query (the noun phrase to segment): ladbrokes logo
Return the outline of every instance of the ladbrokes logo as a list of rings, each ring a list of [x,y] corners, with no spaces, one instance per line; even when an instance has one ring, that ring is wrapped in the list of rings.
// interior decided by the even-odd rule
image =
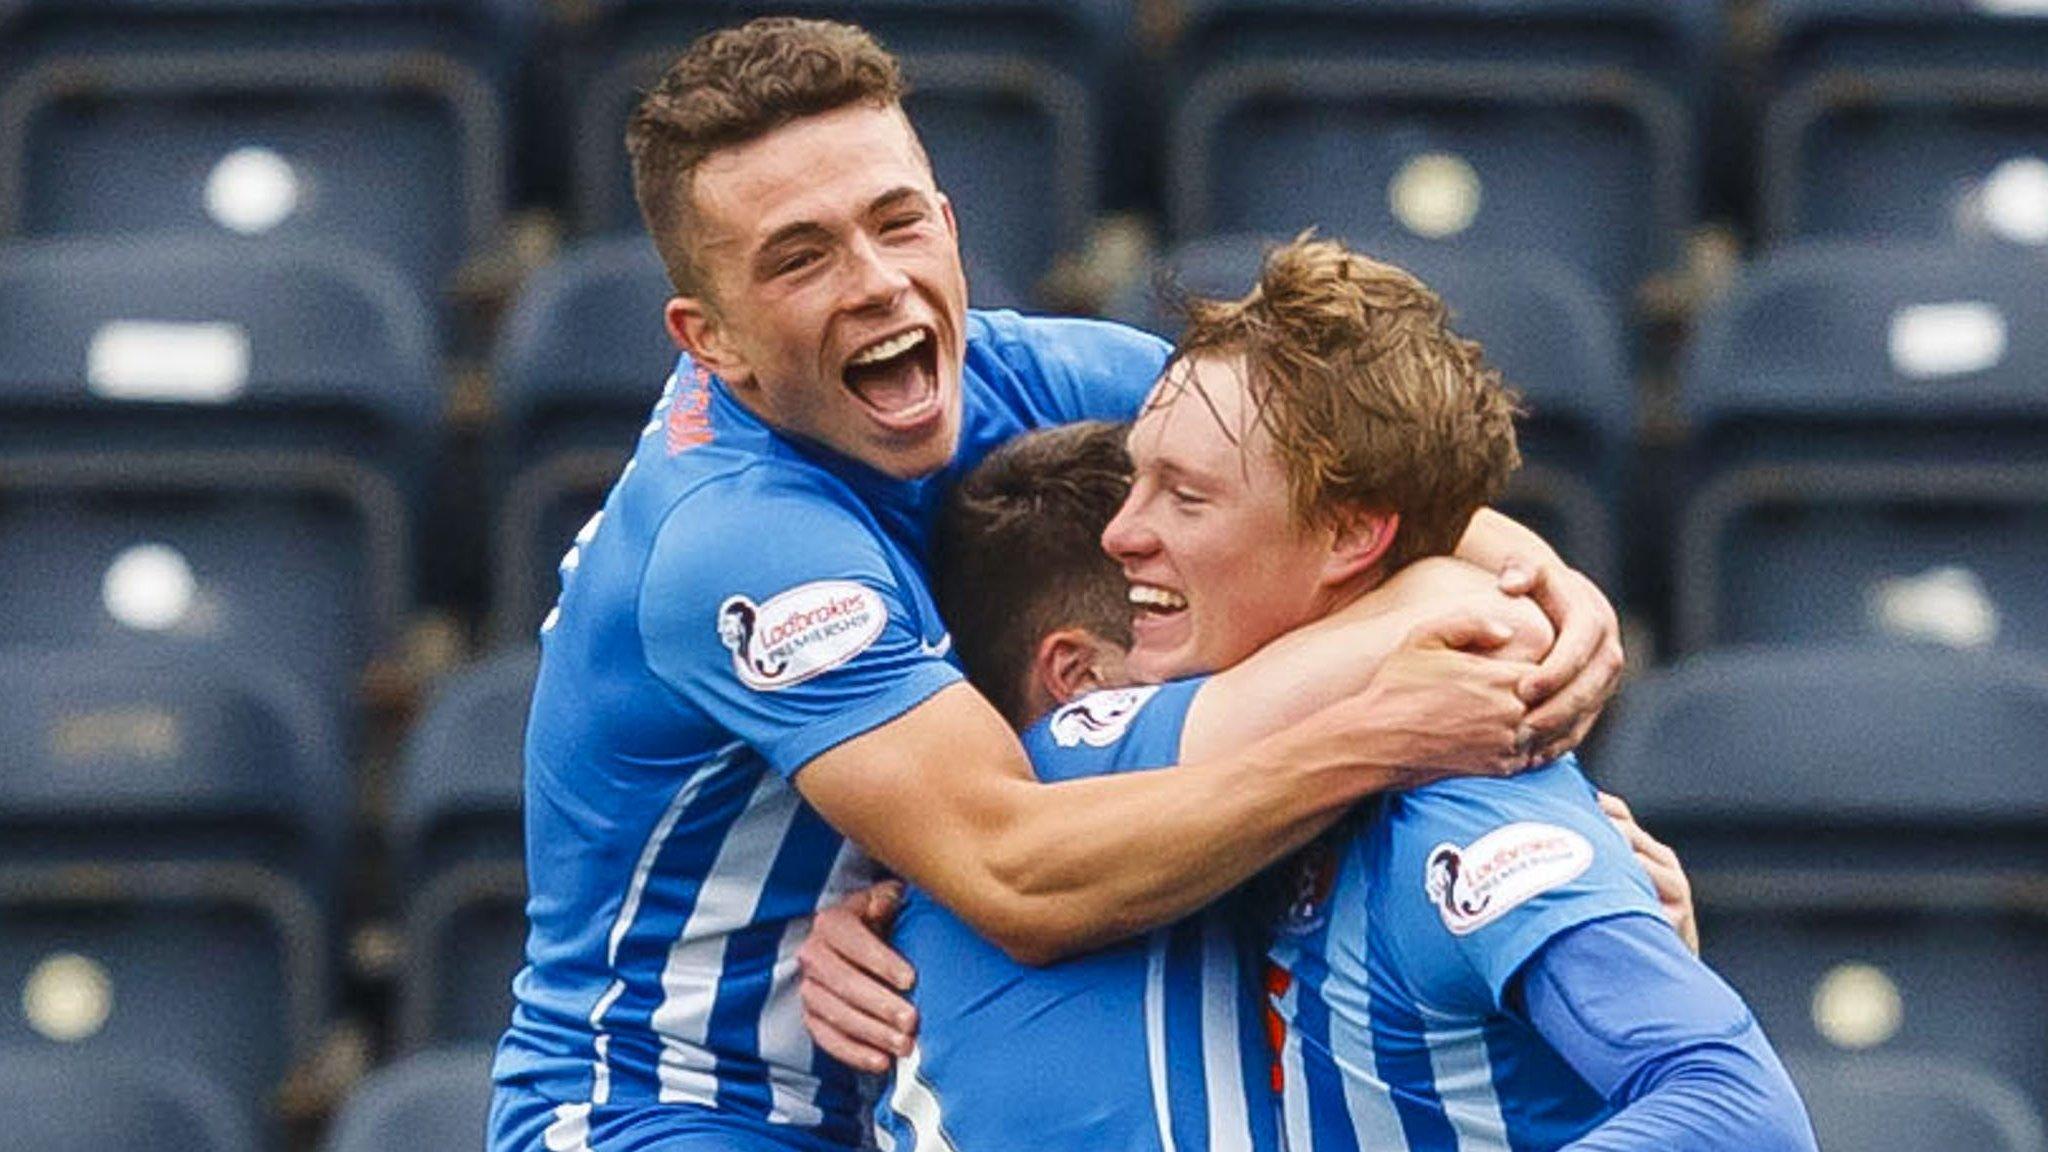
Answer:
[[[1497,920],[1517,906],[1584,873],[1594,859],[1591,843],[1575,831],[1553,825],[1525,822],[1500,827],[1463,848],[1447,843],[1436,846],[1427,858],[1425,891],[1453,935],[1466,935]]]
[[[1100,690],[1066,705],[1057,711],[1050,722],[1051,733],[1059,746],[1070,748],[1082,744],[1094,747],[1107,747],[1120,740],[1139,711],[1158,690],[1157,685],[1137,688]]]
[[[872,644],[886,625],[886,612],[878,594],[852,581],[826,581],[798,586],[757,605],[745,596],[730,596],[719,607],[717,624],[720,641],[732,654],[735,671],[748,687],[765,692],[794,685],[843,664]]]

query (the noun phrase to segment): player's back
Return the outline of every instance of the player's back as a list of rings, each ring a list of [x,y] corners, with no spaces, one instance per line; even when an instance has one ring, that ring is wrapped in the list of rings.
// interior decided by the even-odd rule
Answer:
[[[1301,890],[1310,895],[1283,918],[1275,933],[1273,1005],[1288,1027],[1282,1056],[1287,1144],[1300,1152],[1449,1147],[1558,1148],[1597,1126],[1612,1109],[1530,1026],[1503,1005],[1513,976],[1551,937],[1575,925],[1617,915],[1658,915],[1654,892],[1618,833],[1599,811],[1590,785],[1569,756],[1509,781],[1466,777],[1387,797],[1360,812]]]
[[[921,1018],[914,1054],[899,1062],[875,1119],[888,1147],[968,1151],[1027,1147],[1044,1152],[1114,1149],[1120,1152],[1265,1152],[1278,1146],[1257,997],[1252,986],[1260,945],[1247,918],[1228,900],[1176,924],[1055,965],[1032,967],[1016,962],[927,895],[912,889],[892,940],[919,973],[912,997]],[[1060,710],[1024,737],[1041,779],[1050,781],[1171,764],[1177,759],[1180,724],[1197,684],[1099,693]]]

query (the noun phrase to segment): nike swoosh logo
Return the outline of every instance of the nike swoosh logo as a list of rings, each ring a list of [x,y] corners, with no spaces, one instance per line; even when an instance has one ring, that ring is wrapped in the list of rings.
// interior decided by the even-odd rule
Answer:
[[[949,631],[941,637],[936,643],[921,640],[919,645],[921,654],[934,658],[944,658],[951,650],[953,641]]]

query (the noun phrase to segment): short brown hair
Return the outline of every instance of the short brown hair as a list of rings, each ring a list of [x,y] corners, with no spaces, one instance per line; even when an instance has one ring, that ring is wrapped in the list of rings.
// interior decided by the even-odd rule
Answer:
[[[753,141],[796,119],[863,103],[883,107],[899,104],[907,91],[898,62],[867,32],[853,25],[821,20],[769,17],[707,34],[693,43],[640,101],[629,122],[625,143],[632,160],[634,191],[645,222],[678,293],[690,296],[702,295],[702,272],[693,257],[690,185],[697,167],[711,152]]]
[[[1287,477],[1291,510],[1298,524],[1327,525],[1346,507],[1396,512],[1402,521],[1381,567],[1388,574],[1416,558],[1452,553],[1475,512],[1497,497],[1520,462],[1515,436],[1516,396],[1483,357],[1481,346],[1450,331],[1445,303],[1411,273],[1306,233],[1267,254],[1257,285],[1241,300],[1192,300],[1176,359],[1243,355],[1256,414]]]
[[[956,487],[944,512],[939,540],[936,595],[970,680],[1016,726],[1027,722],[1025,684],[1039,640],[1057,629],[1081,626],[1125,649],[1131,645],[1130,609],[1120,567],[1101,550],[1100,537],[1129,492],[1131,464],[1124,445],[1128,426],[1085,421],[1026,434],[997,449]]]

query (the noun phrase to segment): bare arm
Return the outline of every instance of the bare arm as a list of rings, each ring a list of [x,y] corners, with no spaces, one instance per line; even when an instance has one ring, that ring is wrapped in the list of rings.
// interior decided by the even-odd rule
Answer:
[[[1179,768],[1045,785],[1034,781],[1020,746],[994,710],[969,688],[956,684],[891,723],[820,755],[797,775],[797,787],[826,819],[907,880],[926,890],[993,942],[1024,962],[1043,963],[1174,920],[1204,905],[1315,835],[1358,799],[1414,777],[1405,765],[1507,767],[1519,762],[1514,743],[1524,710],[1513,690],[1529,665],[1481,658],[1456,650],[1481,642],[1483,621],[1453,618],[1409,638],[1368,687],[1233,755]]]

